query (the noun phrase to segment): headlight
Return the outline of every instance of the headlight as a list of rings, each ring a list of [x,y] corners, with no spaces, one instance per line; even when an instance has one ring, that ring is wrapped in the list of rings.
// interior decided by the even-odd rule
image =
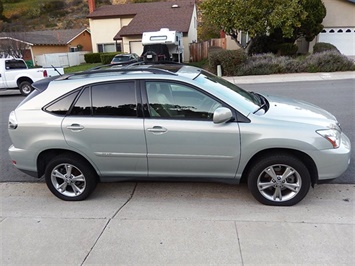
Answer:
[[[17,127],[18,126],[16,117],[14,112],[12,111],[9,116],[8,128],[11,129],[16,129]]]
[[[339,130],[335,129],[328,129],[324,130],[317,130],[316,132],[330,142],[333,147],[333,148],[337,148],[340,146],[341,138],[341,134]]]

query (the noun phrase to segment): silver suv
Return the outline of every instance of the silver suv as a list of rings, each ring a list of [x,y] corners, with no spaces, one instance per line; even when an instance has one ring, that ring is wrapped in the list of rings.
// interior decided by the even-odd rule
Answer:
[[[139,65],[116,69],[102,69],[78,73],[47,79],[34,83],[35,91],[22,102],[9,116],[9,133],[13,144],[8,150],[15,166],[23,172],[39,177],[45,176],[46,184],[53,194],[63,200],[82,200],[91,195],[98,181],[147,180],[191,180],[195,181],[204,180],[233,183],[238,183],[245,179],[253,196],[263,204],[283,206],[296,204],[304,198],[311,185],[340,176],[349,166],[351,145],[346,135],[341,130],[335,117],[326,111],[311,104],[290,99],[248,92],[204,70],[189,66],[176,64],[172,65]]]

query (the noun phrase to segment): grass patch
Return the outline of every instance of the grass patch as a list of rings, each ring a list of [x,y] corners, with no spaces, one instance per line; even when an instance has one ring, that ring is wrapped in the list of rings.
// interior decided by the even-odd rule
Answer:
[[[64,68],[64,71],[66,74],[75,72],[84,71],[103,64],[99,63],[86,63],[84,64],[80,64],[82,65],[75,66]]]

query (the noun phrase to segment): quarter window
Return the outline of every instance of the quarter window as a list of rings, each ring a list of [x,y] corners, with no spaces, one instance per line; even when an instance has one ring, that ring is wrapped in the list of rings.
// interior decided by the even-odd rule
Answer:
[[[150,117],[161,118],[184,119],[212,120],[214,111],[219,107],[223,105],[211,97],[195,89],[179,83],[161,82],[146,82],[146,87],[149,105]]]
[[[70,108],[74,100],[78,94],[78,91],[75,92],[70,94],[65,96],[66,97],[61,98],[55,102],[51,104],[47,107],[44,109],[48,112],[59,115],[66,115]]]

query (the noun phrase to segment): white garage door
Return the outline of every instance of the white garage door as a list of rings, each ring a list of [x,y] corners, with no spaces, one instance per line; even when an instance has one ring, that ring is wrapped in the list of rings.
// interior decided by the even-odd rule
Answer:
[[[355,56],[355,28],[325,28],[319,35],[319,42],[331,43],[331,44],[335,45],[342,54],[349,56]]]
[[[129,42],[130,48],[130,53],[135,53],[139,56],[141,56],[141,55],[143,51],[143,47],[141,41],[131,41]]]

